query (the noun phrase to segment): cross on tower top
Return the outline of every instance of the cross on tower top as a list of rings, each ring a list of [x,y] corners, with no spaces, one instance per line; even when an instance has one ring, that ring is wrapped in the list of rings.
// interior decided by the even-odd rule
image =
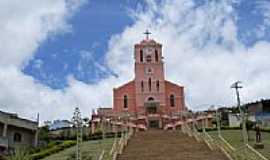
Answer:
[[[147,41],[149,39],[149,35],[152,33],[148,31],[148,28],[144,33],[146,36]]]

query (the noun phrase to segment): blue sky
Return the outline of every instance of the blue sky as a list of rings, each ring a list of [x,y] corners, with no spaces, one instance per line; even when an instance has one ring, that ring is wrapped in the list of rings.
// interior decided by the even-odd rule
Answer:
[[[124,0],[116,0],[112,1],[108,0],[92,0],[82,6],[69,21],[72,26],[72,31],[54,36],[48,39],[40,45],[36,52],[34,57],[23,70],[23,72],[34,77],[39,82],[49,86],[54,89],[62,89],[68,86],[67,76],[72,75],[77,79],[86,83],[94,83],[113,74],[113,71],[109,69],[104,61],[104,56],[107,51],[108,43],[112,35],[123,32],[124,28],[133,24],[133,20],[129,13],[131,10],[135,10],[145,5],[142,1],[136,0],[122,1]],[[262,36],[255,35],[256,30],[263,22],[263,18],[261,10],[256,8],[256,1],[247,0],[234,4],[237,18],[235,21],[239,28],[238,39],[244,43],[248,47],[252,45],[257,41],[262,39],[269,40],[269,29],[266,29],[266,33]],[[207,2],[205,1],[197,1],[198,6]],[[94,63],[101,65],[104,69],[97,67]],[[81,56],[86,53],[88,58]],[[79,67],[80,61],[82,65]]]
[[[61,89],[67,87],[67,76],[71,74],[77,79],[89,83],[93,83],[114,73],[108,68],[104,62],[104,55],[107,51],[108,42],[113,34],[122,32],[125,27],[132,25],[133,21],[129,14],[130,10],[135,10],[139,5],[143,5],[136,0],[127,0],[129,1],[117,0],[112,1],[108,0],[92,0],[81,7],[69,21],[72,26],[72,31],[64,34],[60,34],[47,39],[46,41],[41,44],[36,52],[34,57],[24,69],[23,72],[32,76],[38,81],[55,89]],[[107,70],[101,70],[92,63],[97,63],[105,67]],[[88,58],[82,57],[84,53],[88,55]],[[82,64],[81,68],[78,68],[80,61]]]
[[[241,96],[243,103],[270,97],[269,92],[265,89],[270,87],[269,79],[270,73],[269,55],[270,45],[270,0],[174,0],[59,0],[55,1],[29,0],[23,4],[18,1],[0,0],[0,55],[0,110],[15,112],[27,117],[35,117],[36,113],[41,113],[41,119],[69,119],[75,106],[80,106],[83,115],[89,115],[92,109],[99,107],[112,107],[112,89],[124,83],[133,78],[133,45],[144,38],[143,32],[148,28],[152,32],[151,37],[163,44],[163,53],[165,64],[166,78],[178,84],[185,86],[185,93],[187,107],[194,109],[201,104],[220,104],[228,106],[235,104],[234,93],[230,88],[231,83],[237,80],[243,81],[244,88],[242,89]]]

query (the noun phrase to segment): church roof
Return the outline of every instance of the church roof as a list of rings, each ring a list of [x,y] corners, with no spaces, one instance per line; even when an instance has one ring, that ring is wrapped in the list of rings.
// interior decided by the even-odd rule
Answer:
[[[185,87],[181,85],[179,85],[177,84],[167,80],[165,80],[166,83],[176,86],[183,88]]]
[[[140,43],[135,45],[136,46],[140,45],[139,46],[143,45],[144,46],[148,45],[157,46],[158,45],[159,46],[163,46],[161,44],[157,42],[153,39],[143,39]]]
[[[116,90],[117,90],[131,84],[134,84],[134,80],[132,80],[116,88],[113,89]]]

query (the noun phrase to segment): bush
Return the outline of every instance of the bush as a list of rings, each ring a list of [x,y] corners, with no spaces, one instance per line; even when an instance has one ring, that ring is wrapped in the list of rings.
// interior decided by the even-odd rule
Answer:
[[[63,142],[59,141],[50,141],[47,145],[46,147],[31,148],[30,147],[29,151],[30,149],[29,154],[33,154],[38,153],[44,150],[46,150],[53,147],[57,145],[59,145]]]
[[[31,157],[33,160],[36,160],[44,158],[51,155],[59,152],[65,149],[73,146],[77,144],[76,143],[75,141],[65,141],[57,145],[54,145],[54,147],[52,143],[51,145],[53,146],[53,147],[46,149],[38,153],[32,154]],[[55,142],[58,143],[60,142]]]
[[[221,130],[240,130],[242,128],[238,127],[232,127],[226,126],[228,127],[221,127]]]
[[[221,130],[241,130],[241,127],[221,127]],[[264,128],[260,131],[270,133],[270,128]],[[204,130],[209,131],[217,131],[217,128],[207,128]],[[199,132],[202,132],[202,129],[198,129]]]
[[[221,126],[221,130],[240,130],[240,127],[227,127],[223,126],[222,128]],[[206,131],[217,131],[217,128],[205,128]],[[202,129],[198,129],[199,132],[202,132]]]
[[[87,138],[83,140],[97,140],[102,139],[102,132],[97,132],[88,137],[84,137]],[[107,132],[105,135],[106,138],[114,138],[115,137],[115,133],[113,132]],[[121,137],[121,132],[116,133],[117,135],[117,137]]]
[[[266,128],[261,130],[263,131],[261,132],[265,132],[270,133],[270,128]]]
[[[32,159],[28,152],[23,148],[16,148],[15,151],[15,153],[8,157],[7,156],[7,160],[32,160]]]

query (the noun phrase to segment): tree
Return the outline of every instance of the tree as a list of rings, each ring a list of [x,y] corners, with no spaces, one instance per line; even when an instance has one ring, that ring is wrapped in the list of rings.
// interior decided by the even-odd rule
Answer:
[[[48,126],[44,126],[39,128],[39,134],[38,132],[39,136],[38,136],[40,140],[47,142],[49,141],[49,135],[48,137],[49,133],[49,127]]]
[[[252,140],[250,138],[250,130],[252,130],[254,128],[255,124],[255,122],[248,120],[246,122],[246,126],[247,132],[248,140]],[[242,124],[241,122],[240,127],[242,130]]]
[[[82,140],[82,121],[80,109],[77,107],[76,106],[72,119],[73,125],[76,129],[77,142],[76,155],[76,160],[81,160],[81,154],[80,147]]]

